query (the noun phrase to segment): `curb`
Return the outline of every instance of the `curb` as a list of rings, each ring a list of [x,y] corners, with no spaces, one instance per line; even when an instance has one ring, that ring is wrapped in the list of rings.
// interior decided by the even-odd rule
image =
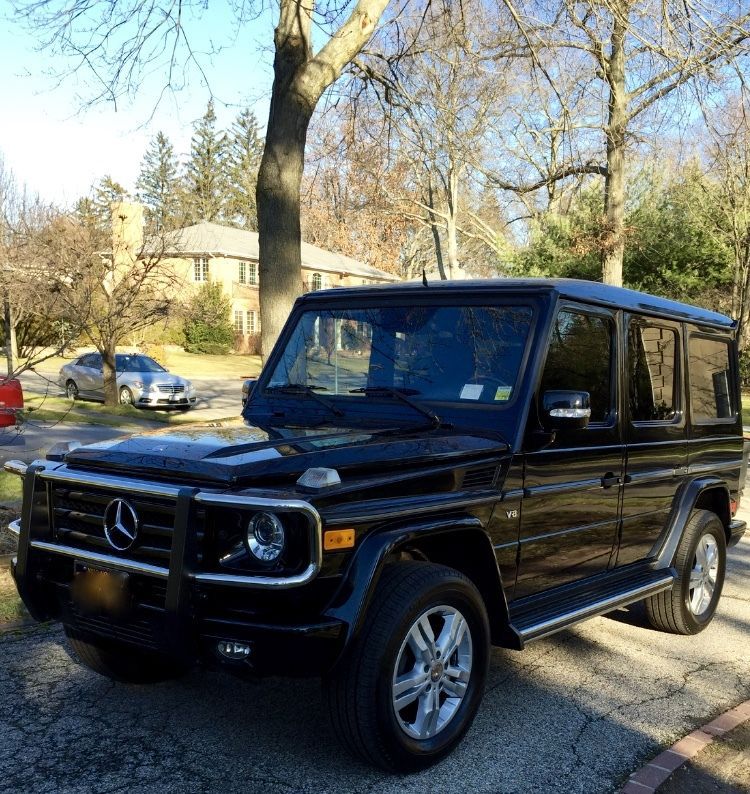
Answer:
[[[713,742],[715,738],[720,737],[750,719],[750,700],[747,700],[684,737],[632,774],[620,790],[620,794],[652,794],[679,768]]]

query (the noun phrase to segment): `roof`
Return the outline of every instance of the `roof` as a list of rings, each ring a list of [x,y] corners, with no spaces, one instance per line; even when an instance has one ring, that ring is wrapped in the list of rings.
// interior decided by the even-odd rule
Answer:
[[[259,260],[258,233],[246,230],[206,221],[171,232],[166,238],[166,252],[172,254],[209,255],[234,257],[242,259]],[[303,242],[302,247],[302,267],[327,272],[344,273],[367,278],[379,279],[392,282],[398,281],[399,277],[349,257]]]
[[[387,294],[394,297],[403,295],[413,299],[416,293],[425,293],[429,291],[476,295],[480,292],[513,293],[555,293],[563,298],[678,320],[688,320],[696,323],[729,329],[736,326],[735,321],[725,315],[695,306],[633,290],[585,280],[532,278],[524,279],[496,278],[449,281],[429,281],[426,288],[421,281],[405,282],[345,288],[347,297],[353,297],[377,294]],[[307,294],[301,300],[305,302],[339,295],[341,290],[325,290]]]

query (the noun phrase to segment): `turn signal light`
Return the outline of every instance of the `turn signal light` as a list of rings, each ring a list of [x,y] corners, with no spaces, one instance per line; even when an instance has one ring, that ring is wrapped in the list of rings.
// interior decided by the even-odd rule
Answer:
[[[323,547],[325,551],[336,551],[355,547],[355,529],[341,529],[339,530],[329,530],[324,532],[323,541]]]

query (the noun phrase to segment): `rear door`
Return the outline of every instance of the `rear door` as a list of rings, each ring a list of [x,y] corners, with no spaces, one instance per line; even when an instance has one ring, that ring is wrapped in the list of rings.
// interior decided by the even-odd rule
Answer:
[[[567,303],[561,305],[553,325],[546,361],[536,400],[547,390],[578,390],[590,393],[592,414],[588,428],[558,431],[552,443],[545,448],[525,453],[524,487],[521,514],[520,558],[514,599],[604,572],[609,567],[618,533],[619,502],[624,460],[619,417],[616,314],[611,311]]]
[[[626,351],[624,356],[627,401],[625,410],[626,468],[623,498],[621,535],[616,565],[621,566],[650,557],[660,535],[664,531],[680,484],[687,475],[687,451],[684,373],[681,352],[683,348],[682,329],[679,323],[627,314],[624,318]]]

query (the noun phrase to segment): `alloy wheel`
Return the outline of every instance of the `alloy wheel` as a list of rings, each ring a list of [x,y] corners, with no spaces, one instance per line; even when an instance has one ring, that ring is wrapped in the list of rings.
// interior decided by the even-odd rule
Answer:
[[[412,738],[422,740],[431,738],[443,730],[457,712],[467,691],[472,669],[472,639],[468,622],[458,609],[443,605],[427,610],[416,619],[407,633],[398,654],[392,682],[392,704],[397,721],[402,730]]]
[[[700,539],[696,548],[692,569],[690,574],[689,601],[689,606],[692,613],[697,616],[703,615],[709,608],[715,591],[719,566],[719,551],[716,539],[710,534],[704,534]]]

